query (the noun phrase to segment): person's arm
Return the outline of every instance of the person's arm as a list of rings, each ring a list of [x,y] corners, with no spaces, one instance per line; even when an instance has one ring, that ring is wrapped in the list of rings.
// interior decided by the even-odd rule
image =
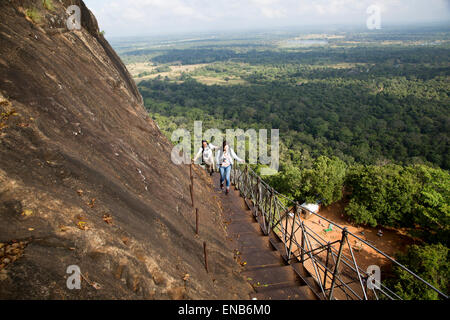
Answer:
[[[209,146],[211,150],[215,150],[219,148],[218,147],[213,145],[213,144],[210,143]]]
[[[196,162],[197,160],[201,155],[203,151],[203,150],[204,149],[200,148],[197,154],[194,158],[193,161]]]
[[[242,163],[244,163],[244,160],[243,160],[237,156],[233,149],[230,148],[232,158]]]

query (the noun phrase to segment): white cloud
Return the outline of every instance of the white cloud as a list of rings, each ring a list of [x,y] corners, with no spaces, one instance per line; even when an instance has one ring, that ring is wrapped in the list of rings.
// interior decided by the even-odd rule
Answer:
[[[282,9],[276,9],[267,7],[263,7],[262,9],[261,7],[261,11],[264,16],[271,19],[276,18],[281,18],[286,16],[286,14],[284,10]]]
[[[377,5],[381,8],[383,23],[409,23],[429,21],[450,21],[449,0],[443,0],[119,0],[85,0],[86,4],[91,8],[98,18],[101,28],[106,31],[108,35],[133,35],[155,33],[215,30],[219,29],[265,27],[288,25],[328,24],[345,23],[352,23],[364,26],[367,18],[366,8],[373,4]]]

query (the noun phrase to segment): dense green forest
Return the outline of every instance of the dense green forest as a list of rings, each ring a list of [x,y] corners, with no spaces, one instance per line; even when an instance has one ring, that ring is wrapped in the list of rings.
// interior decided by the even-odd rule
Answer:
[[[449,148],[450,124],[449,100],[450,48],[447,42],[436,39],[448,40],[447,33],[434,35],[394,34],[389,33],[368,38],[364,35],[347,34],[344,40],[328,40],[328,45],[314,46],[282,47],[279,42],[249,43],[207,43],[164,50],[156,49],[132,50],[123,55],[130,61],[145,57],[159,68],[147,73],[154,75],[138,84],[149,112],[168,136],[177,128],[183,127],[192,130],[193,121],[203,120],[203,129],[252,128],[280,128],[281,142],[281,165],[279,173],[265,178],[275,189],[297,200],[312,202],[320,200],[326,206],[344,198],[348,204],[344,212],[354,223],[370,226],[406,227],[412,236],[422,239],[422,246],[414,246],[396,258],[442,291],[448,292],[450,265],[448,254],[450,227],[450,156]],[[437,295],[427,288],[419,285],[400,269],[393,270],[399,280],[393,286],[398,294],[408,299],[436,299]],[[170,66],[201,64],[198,68],[175,76],[170,74]]]
[[[348,162],[371,164],[392,160],[398,163],[419,163],[432,164],[446,169],[450,168],[449,147],[449,85],[448,50],[432,48],[385,49],[347,49],[344,56],[340,55],[341,49],[310,50],[305,61],[300,53],[296,65],[279,53],[263,52],[257,65],[247,61],[241,62],[216,63],[182,76],[181,83],[163,79],[153,79],[141,83],[140,88],[150,112],[169,117],[183,117],[188,121],[214,119],[213,127],[222,127],[223,120],[230,120],[233,126],[242,128],[255,127],[279,128],[289,149],[306,150],[313,156],[325,155],[338,157]],[[238,77],[246,83],[232,86],[207,85],[199,82],[192,77],[219,74],[226,78]],[[162,61],[178,61],[183,54],[177,52],[159,56]],[[183,61],[189,62],[197,57],[194,49],[189,49]],[[223,57],[222,50],[218,50],[218,60]],[[266,56],[268,63],[260,63]],[[351,66],[338,64],[359,63]],[[194,62],[204,62],[203,58]],[[210,56],[214,50],[207,51]]]

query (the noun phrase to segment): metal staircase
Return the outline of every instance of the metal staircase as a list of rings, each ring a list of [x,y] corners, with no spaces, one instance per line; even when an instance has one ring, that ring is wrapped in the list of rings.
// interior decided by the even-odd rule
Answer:
[[[368,269],[364,270],[356,259],[354,243],[360,243],[372,249],[389,261],[394,266],[399,267],[413,276],[415,280],[437,292],[442,299],[448,299],[448,296],[380,250],[351,232],[320,215],[302,207],[296,202],[275,191],[247,166],[233,165],[232,182],[237,191],[233,191],[223,203],[229,219],[229,232],[238,244],[239,259],[245,267],[244,273],[257,292],[256,297],[267,299],[309,299],[344,300],[403,299],[382,281],[378,280]],[[340,239],[330,242],[311,228],[307,218],[315,216],[328,223],[341,234]]]

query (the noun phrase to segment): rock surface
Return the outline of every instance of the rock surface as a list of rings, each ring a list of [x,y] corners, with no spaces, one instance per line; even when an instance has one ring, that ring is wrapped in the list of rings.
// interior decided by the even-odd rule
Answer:
[[[211,180],[201,170],[195,169],[195,198],[200,214],[200,237],[194,237],[195,223],[189,191],[189,167],[173,165],[170,158],[171,146],[145,111],[140,94],[125,67],[98,29],[96,19],[81,1],[71,0],[52,1],[53,8],[44,8],[42,0],[8,1],[0,1],[0,255],[0,299],[247,299],[251,290],[234,262],[232,248],[226,247],[227,239],[222,220],[220,204],[211,187]],[[66,27],[67,8],[71,3],[81,7],[82,30],[69,31]],[[66,272],[69,265],[79,265],[82,275],[81,290],[69,290],[65,284],[69,276]],[[203,241],[208,241],[209,273],[205,271],[203,260]]]

